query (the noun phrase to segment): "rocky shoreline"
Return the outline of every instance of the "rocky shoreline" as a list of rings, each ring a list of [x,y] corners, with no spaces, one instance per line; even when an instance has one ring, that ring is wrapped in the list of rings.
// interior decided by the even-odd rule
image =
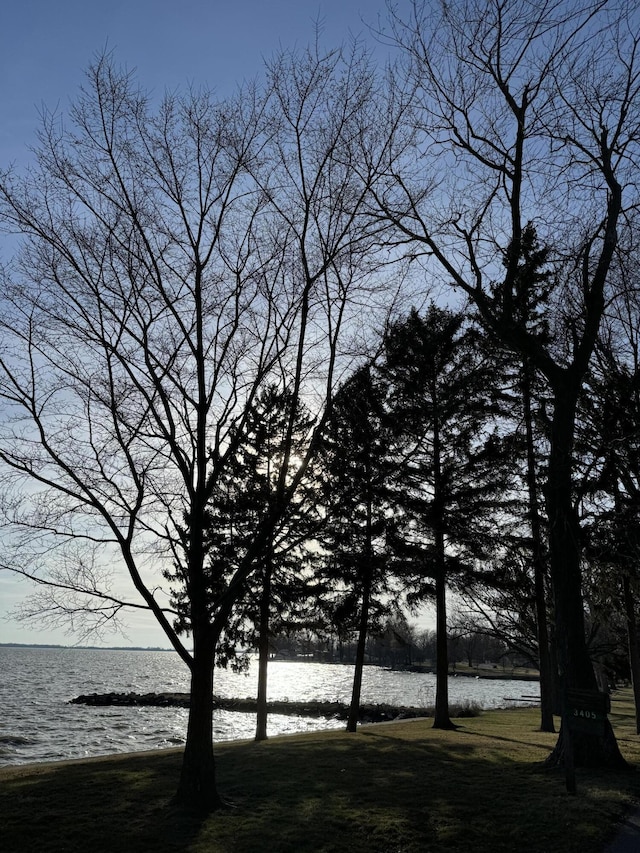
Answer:
[[[142,694],[113,692],[104,694],[85,694],[70,700],[70,704],[82,704],[90,706],[124,706],[189,707],[189,694],[164,692]],[[314,701],[306,702],[274,701],[268,702],[268,713],[273,714],[293,715],[345,720],[349,717],[349,704],[333,701]],[[433,715],[433,709],[401,706],[394,706],[387,704],[365,704],[360,707],[359,722],[379,722],[428,716]],[[226,698],[215,696],[214,701],[214,709],[255,713],[257,709],[257,699]]]

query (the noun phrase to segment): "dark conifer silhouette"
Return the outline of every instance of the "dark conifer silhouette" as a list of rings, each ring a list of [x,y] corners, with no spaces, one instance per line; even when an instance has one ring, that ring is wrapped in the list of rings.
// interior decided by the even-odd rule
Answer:
[[[336,396],[320,454],[323,470],[323,487],[326,521],[322,537],[323,546],[328,553],[327,578],[333,587],[332,619],[339,629],[346,624],[354,627],[358,636],[352,695],[347,730],[355,732],[358,718],[367,633],[383,606],[381,595],[391,591],[390,559],[387,537],[390,520],[389,488],[394,461],[391,455],[391,436],[382,392],[371,367],[363,367],[344,383]]]
[[[396,499],[400,512],[395,535],[398,554],[408,562],[416,587],[413,597],[419,600],[432,590],[436,601],[437,637],[437,685],[434,727],[453,728],[448,709],[448,672],[446,587],[471,585],[478,560],[488,558],[495,540],[496,511],[505,485],[500,462],[500,442],[494,430],[495,405],[493,400],[494,374],[492,363],[481,356],[474,331],[464,327],[462,315],[432,305],[423,317],[413,310],[407,319],[392,326],[385,339],[383,374],[388,388],[388,405],[402,453],[402,463],[396,470]]]

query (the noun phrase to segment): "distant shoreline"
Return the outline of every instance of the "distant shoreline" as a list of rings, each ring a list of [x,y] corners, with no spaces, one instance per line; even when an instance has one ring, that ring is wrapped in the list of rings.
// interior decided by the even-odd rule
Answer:
[[[513,667],[507,670],[498,665],[492,665],[482,664],[471,667],[458,661],[449,665],[449,676],[469,678],[504,680],[518,680],[539,682],[539,671],[525,668]],[[99,646],[85,646],[53,644],[0,643],[0,648],[41,649],[51,649],[89,651],[170,652],[175,652],[174,648],[152,647],[122,646],[103,647]],[[436,670],[435,665],[424,663],[397,666],[397,671],[431,674],[435,674]],[[319,660],[311,659],[303,656],[299,658],[279,657],[272,658],[270,662],[287,662],[300,663],[304,662],[341,665],[342,661]],[[382,666],[370,661],[366,666]],[[352,661],[346,665],[353,665]]]

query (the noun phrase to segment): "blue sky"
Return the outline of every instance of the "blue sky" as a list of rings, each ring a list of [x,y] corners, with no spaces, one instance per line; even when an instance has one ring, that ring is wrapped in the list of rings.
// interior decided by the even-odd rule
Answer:
[[[40,105],[66,108],[82,82],[84,70],[97,52],[112,48],[119,62],[136,70],[143,87],[161,92],[191,83],[207,84],[223,95],[236,83],[259,72],[263,57],[271,57],[280,47],[303,46],[314,37],[314,20],[322,21],[322,42],[331,47],[355,35],[367,36],[366,22],[375,23],[379,14],[385,15],[385,0],[188,0],[111,0],[107,3],[94,0],[4,0],[0,13],[0,163],[23,162],[28,155],[24,147],[32,141]]]
[[[376,24],[379,15],[385,16],[385,0],[169,0],[23,0],[4,0],[0,7],[0,168],[27,166],[42,105],[64,112],[78,92],[87,65],[106,48],[113,51],[118,62],[135,71],[143,88],[160,93],[193,84],[211,86],[222,96],[232,90],[236,83],[259,73],[264,58],[269,58],[281,48],[303,47],[314,38],[314,22],[321,22],[321,42],[331,48],[357,35],[369,40],[367,23]],[[0,642],[45,643],[72,643],[74,638],[60,631],[18,623],[5,614],[23,598],[29,588],[10,576],[0,572]],[[108,645],[167,646],[166,639],[150,615],[131,619],[128,637],[111,636]],[[9,242],[0,235],[0,260],[7,257]]]

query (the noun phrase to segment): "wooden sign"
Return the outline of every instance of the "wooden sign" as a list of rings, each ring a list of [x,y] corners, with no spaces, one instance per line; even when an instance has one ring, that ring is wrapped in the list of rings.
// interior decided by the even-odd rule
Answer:
[[[573,732],[582,732],[595,735],[604,735],[607,718],[610,708],[610,698],[608,694],[596,691],[573,689],[567,689],[566,720]]]

